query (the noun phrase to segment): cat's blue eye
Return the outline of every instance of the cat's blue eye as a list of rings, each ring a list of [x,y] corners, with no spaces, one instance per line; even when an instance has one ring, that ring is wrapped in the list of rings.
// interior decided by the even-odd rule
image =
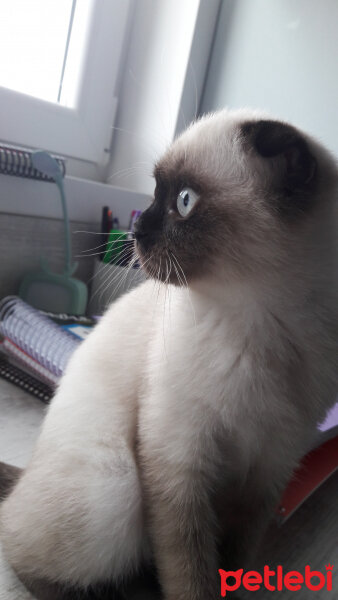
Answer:
[[[190,188],[185,188],[178,194],[177,201],[177,208],[180,216],[185,217],[188,215],[198,200],[199,196]]]

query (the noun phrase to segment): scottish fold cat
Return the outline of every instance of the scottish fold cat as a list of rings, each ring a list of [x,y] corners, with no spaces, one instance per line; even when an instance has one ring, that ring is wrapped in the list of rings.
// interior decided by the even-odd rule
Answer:
[[[74,354],[49,409],[31,461],[1,508],[1,538],[7,559],[20,576],[84,588],[100,582],[120,582],[138,572],[140,566],[155,562],[164,600],[213,600],[220,595],[219,568],[241,569],[256,548],[282,492],[299,461],[310,446],[318,425],[334,402],[337,390],[337,165],[329,153],[312,138],[290,125],[249,110],[223,111],[200,118],[178,137],[154,168],[156,187],[153,202],[137,222],[135,248],[150,279],[114,303],[88,338]]]

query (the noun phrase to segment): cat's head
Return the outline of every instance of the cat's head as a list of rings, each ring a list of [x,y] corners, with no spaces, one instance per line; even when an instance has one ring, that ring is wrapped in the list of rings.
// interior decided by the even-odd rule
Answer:
[[[154,278],[181,285],[212,277],[241,278],[288,266],[288,261],[296,260],[299,253],[303,256],[302,237],[309,237],[320,221],[319,215],[323,206],[330,203],[337,178],[335,165],[329,154],[310,138],[288,124],[267,118],[253,111],[224,111],[204,117],[190,126],[172,145],[154,168],[156,185],[153,204],[141,215],[136,228],[136,246],[145,270]]]

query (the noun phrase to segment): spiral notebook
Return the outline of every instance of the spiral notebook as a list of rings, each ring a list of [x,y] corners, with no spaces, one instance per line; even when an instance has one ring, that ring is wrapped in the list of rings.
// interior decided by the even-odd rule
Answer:
[[[10,175],[53,182],[54,182],[53,178],[46,175],[34,168],[31,157],[33,152],[23,148],[16,147],[9,145],[0,144],[0,173]],[[58,156],[53,156],[60,166],[63,177],[65,176],[65,159]]]
[[[3,339],[0,347],[9,359],[13,360],[16,365],[23,368],[30,374],[53,387],[57,384],[64,371],[71,356],[82,340],[56,324],[49,318],[33,308],[16,296],[10,296],[3,299],[0,303],[0,333]]]

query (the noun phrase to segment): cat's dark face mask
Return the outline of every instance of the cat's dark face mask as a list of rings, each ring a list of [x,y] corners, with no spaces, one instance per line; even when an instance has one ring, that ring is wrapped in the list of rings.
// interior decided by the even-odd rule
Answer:
[[[215,213],[207,209],[206,200],[211,191],[205,186],[193,182],[190,174],[189,185],[185,184],[189,176],[184,177],[176,175],[171,177],[157,172],[156,177],[157,182],[153,202],[149,208],[141,215],[135,227],[136,249],[143,267],[148,274],[158,280],[179,285],[184,285],[192,279],[201,278],[206,271],[210,269],[214,254]]]

